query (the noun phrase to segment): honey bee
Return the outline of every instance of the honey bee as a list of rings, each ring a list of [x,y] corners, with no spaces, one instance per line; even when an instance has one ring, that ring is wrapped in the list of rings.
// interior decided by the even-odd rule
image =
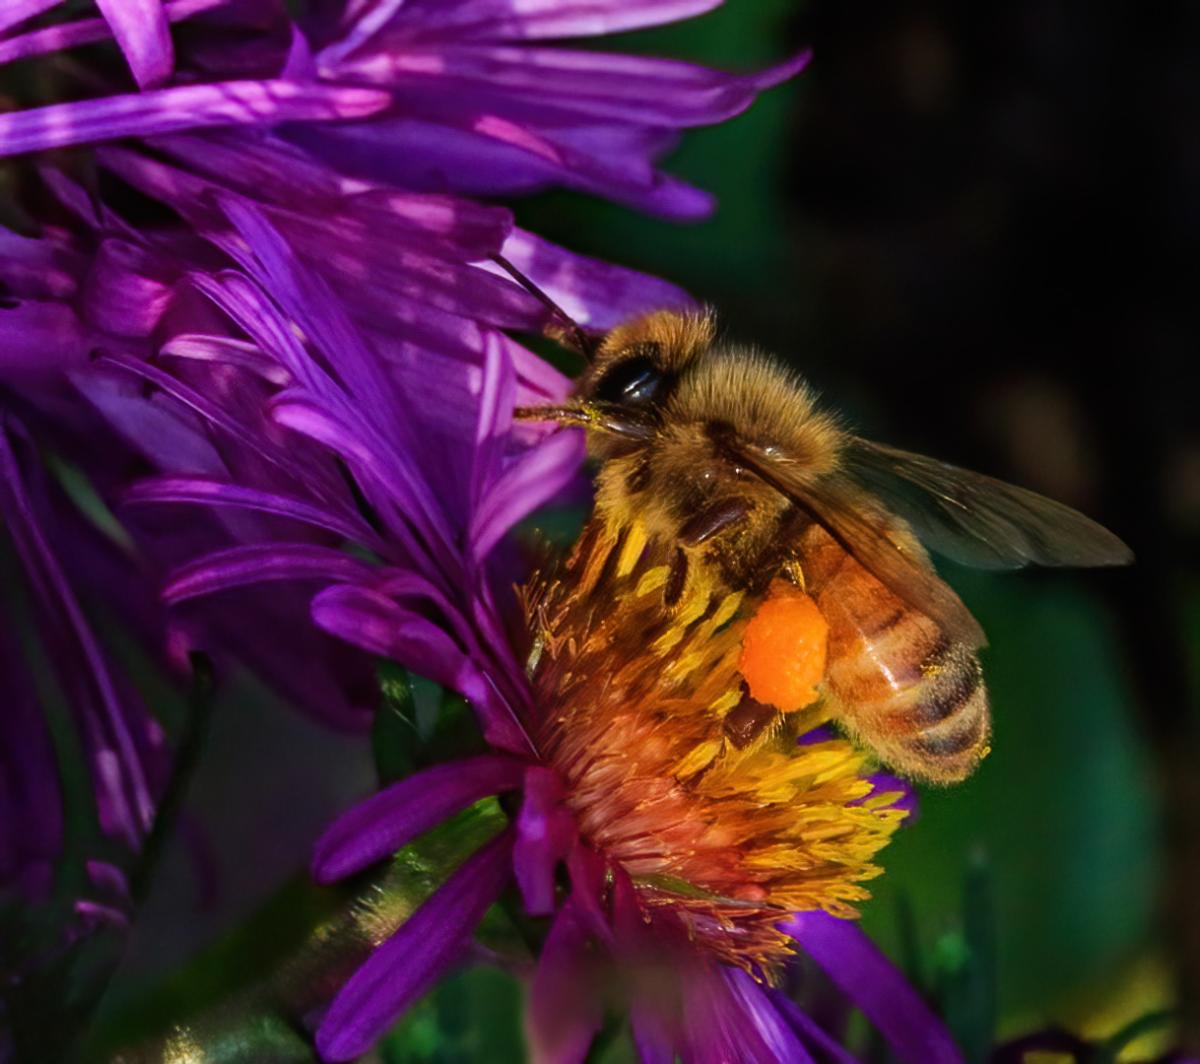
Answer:
[[[598,460],[596,511],[616,524],[639,520],[649,536],[671,544],[663,598],[669,608],[682,596],[692,569],[706,567],[731,589],[761,595],[781,576],[800,582],[828,623],[828,651],[822,694],[841,725],[893,768],[912,777],[945,784],[965,778],[986,752],[990,731],[988,704],[978,653],[986,641],[982,629],[954,591],[937,575],[925,546],[953,560],[978,567],[1126,565],[1133,556],[1121,539],[1071,508],[1024,489],[938,461],[860,438],[817,406],[811,390],[789,370],[761,353],[717,341],[713,314],[660,311],[638,317],[594,341],[554,308],[566,325],[559,335],[590,358],[571,398],[561,406],[520,409],[518,417],[586,428],[590,454]],[[554,306],[506,263],[501,263],[526,287]]]

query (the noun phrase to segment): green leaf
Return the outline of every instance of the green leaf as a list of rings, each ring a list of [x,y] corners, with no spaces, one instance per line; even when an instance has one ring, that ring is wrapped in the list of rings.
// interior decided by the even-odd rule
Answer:
[[[478,966],[461,971],[444,980],[412,1009],[387,1037],[379,1049],[384,1064],[455,1064],[466,1061],[485,1061],[497,1064],[520,1064],[527,1059],[522,1030],[522,993],[520,983],[512,976],[495,968]]]
[[[981,853],[972,858],[964,884],[962,930],[942,934],[934,951],[934,995],[940,1014],[945,1020],[969,1064],[982,1064],[990,1058],[997,1021],[996,982],[997,969],[994,894],[989,865]]]
[[[381,787],[413,773],[415,767],[415,751],[418,744],[415,702],[408,672],[397,664],[386,660],[380,660],[377,670],[381,695],[381,705],[374,718],[371,734],[372,751]]]

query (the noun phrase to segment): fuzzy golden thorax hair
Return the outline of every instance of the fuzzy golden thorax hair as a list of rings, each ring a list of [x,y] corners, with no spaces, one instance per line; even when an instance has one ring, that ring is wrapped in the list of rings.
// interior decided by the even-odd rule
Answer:
[[[635,517],[644,523],[651,537],[673,542],[689,539],[689,524],[728,505],[743,511],[736,528],[706,537],[692,527],[691,532],[712,542],[694,545],[745,580],[754,571],[765,580],[773,567],[761,564],[775,548],[780,523],[790,506],[779,492],[732,461],[720,441],[730,435],[779,457],[801,472],[817,477],[835,468],[842,434],[833,418],[817,410],[811,390],[795,374],[760,352],[718,342],[713,315],[658,311],[616,328],[605,338],[577,391],[578,398],[637,422],[644,430],[633,436],[599,430],[589,434],[590,454],[601,462],[597,499],[600,513],[618,525]]]

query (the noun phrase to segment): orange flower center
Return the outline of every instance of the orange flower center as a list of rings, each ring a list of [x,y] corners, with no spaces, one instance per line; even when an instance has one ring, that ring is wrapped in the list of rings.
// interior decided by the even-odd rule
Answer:
[[[594,518],[560,573],[539,579],[523,592],[532,639],[529,666],[541,715],[536,737],[545,759],[560,773],[583,840],[630,875],[647,915],[666,907],[686,926],[693,940],[740,967],[768,972],[787,957],[790,940],[774,929],[788,912],[821,908],[842,918],[858,915],[852,904],[868,896],[860,882],[879,873],[871,861],[905,814],[889,807],[897,795],[873,793],[866,756],[840,737],[797,741],[827,720],[819,705],[784,716],[759,701],[792,710],[808,704],[824,669],[824,621],[806,595],[775,585],[765,601],[756,603],[724,588],[706,566],[693,566],[683,597],[670,609],[663,604],[667,546],[648,541],[639,525],[608,528]]]

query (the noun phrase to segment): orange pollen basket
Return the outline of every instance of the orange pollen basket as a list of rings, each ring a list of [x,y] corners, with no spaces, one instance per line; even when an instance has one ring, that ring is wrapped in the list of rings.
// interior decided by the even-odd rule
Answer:
[[[666,909],[693,941],[723,961],[769,977],[791,953],[790,940],[775,927],[789,912],[820,909],[845,919],[858,915],[853,904],[869,896],[861,883],[880,872],[871,862],[905,815],[891,806],[899,794],[873,792],[867,756],[841,738],[804,735],[826,722],[820,704],[784,716],[747,698],[741,666],[745,633],[761,603],[725,588],[708,565],[692,565],[683,597],[670,609],[662,604],[669,545],[647,540],[641,525],[610,526],[594,517],[561,570],[538,578],[522,592],[532,641],[527,663],[541,716],[535,736],[543,756],[560,774],[583,841],[630,876],[647,920]],[[747,741],[735,742],[730,714],[749,705],[769,719]],[[823,669],[823,629],[807,616],[805,631],[820,636]],[[816,683],[809,660],[801,682]],[[768,605],[781,596],[776,587],[764,602]]]
[[[825,675],[828,634],[828,625],[812,598],[784,580],[776,580],[767,597],[745,626],[739,668],[746,680],[751,696],[758,701],[790,713],[811,704],[819,697],[818,687]]]

